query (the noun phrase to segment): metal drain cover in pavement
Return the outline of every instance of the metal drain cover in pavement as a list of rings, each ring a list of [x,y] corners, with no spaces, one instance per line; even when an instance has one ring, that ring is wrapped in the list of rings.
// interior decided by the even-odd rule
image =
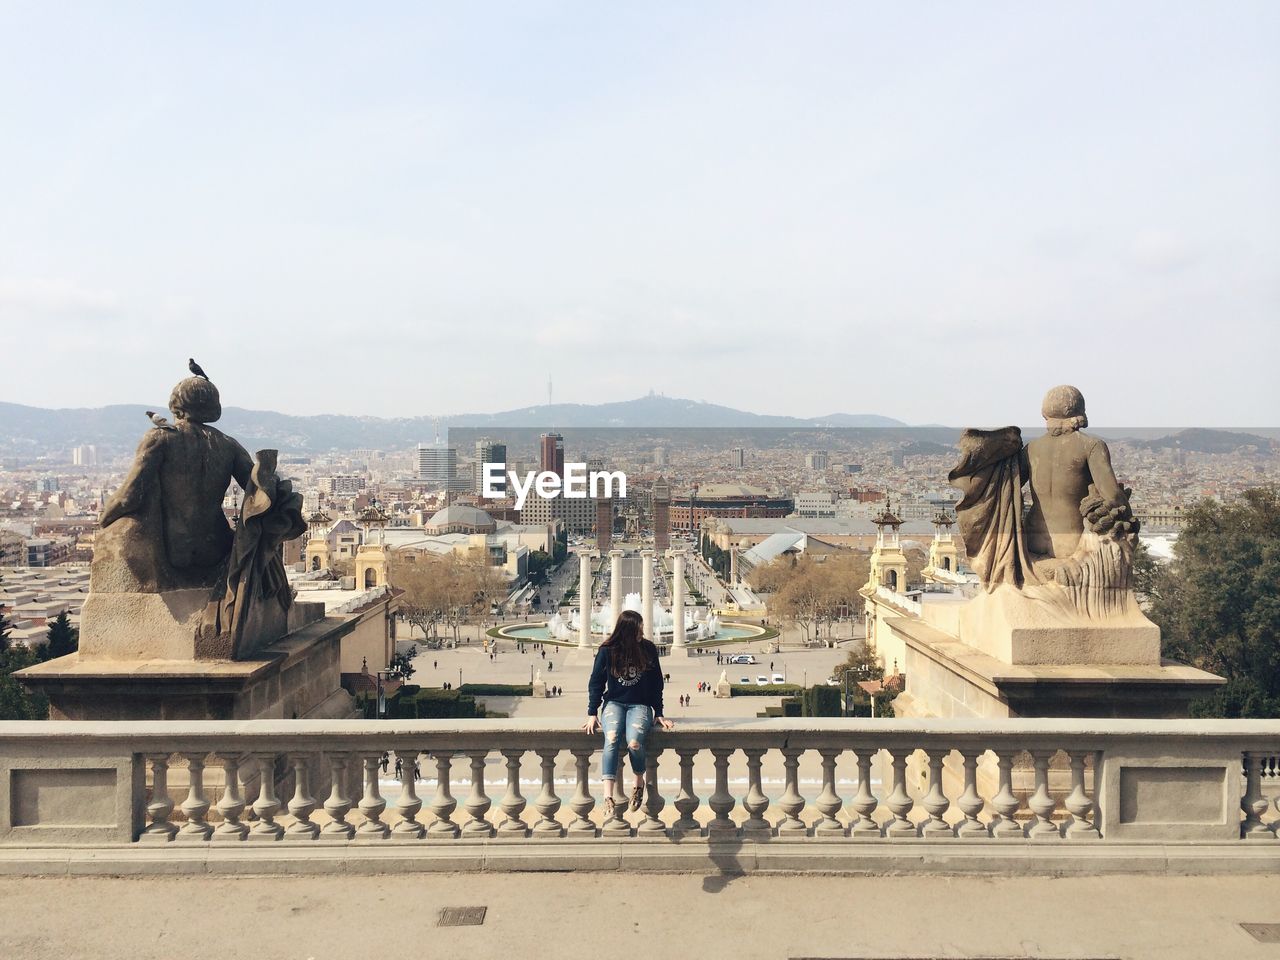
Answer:
[[[1280,924],[1274,923],[1241,923],[1240,926],[1256,940],[1263,943],[1280,943]]]
[[[437,923],[439,927],[451,926],[482,925],[486,917],[487,906],[467,906],[465,907],[449,907],[441,909]]]

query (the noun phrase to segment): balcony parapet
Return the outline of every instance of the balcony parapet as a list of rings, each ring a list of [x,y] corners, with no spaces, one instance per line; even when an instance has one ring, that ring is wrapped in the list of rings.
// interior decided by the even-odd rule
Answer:
[[[1280,721],[1012,720],[999,721],[771,719],[690,724],[648,738],[647,795],[640,810],[601,820],[594,758],[601,741],[559,721],[321,721],[0,723],[0,872],[48,873],[113,863],[120,870],[271,870],[487,869],[754,869],[1038,873],[1115,871],[1272,872],[1280,865],[1270,786],[1280,745]]]

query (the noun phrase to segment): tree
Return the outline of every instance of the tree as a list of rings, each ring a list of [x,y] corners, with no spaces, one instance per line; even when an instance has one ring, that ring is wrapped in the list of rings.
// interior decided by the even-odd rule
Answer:
[[[1186,524],[1176,544],[1174,560],[1166,566],[1135,562],[1136,582],[1149,607],[1149,616],[1161,627],[1164,655],[1221,675],[1229,681],[1223,688],[1193,704],[1193,715],[1211,717],[1280,717],[1280,490],[1253,489],[1231,504],[1202,500],[1186,512]]]
[[[771,612],[799,627],[808,639],[821,634],[822,626],[829,625],[840,615],[857,615],[863,602],[858,589],[865,584],[868,574],[868,560],[864,554],[848,551],[842,551],[814,559],[807,554],[781,556],[752,570],[749,579],[754,589],[769,595],[768,606]]]
[[[401,614],[407,622],[423,631],[424,635],[435,637],[440,626],[448,627],[456,640],[462,624],[487,616],[493,603],[506,596],[506,582],[498,570],[488,564],[483,549],[464,555],[450,553],[441,557],[397,552],[392,554],[390,581],[406,592],[401,599]]]
[[[78,631],[70,622],[67,612],[63,610],[49,627],[48,640],[43,650],[44,658],[49,659],[65,656],[76,651],[78,647]]]
[[[547,573],[553,562],[552,556],[543,550],[535,550],[530,553],[528,560],[528,576],[530,583],[536,586],[540,586],[547,581]]]
[[[43,695],[29,692],[11,675],[15,672],[35,664],[41,659],[25,645],[13,643],[10,632],[10,621],[0,608],[0,720],[37,720],[46,719],[48,715],[48,701]]]
[[[392,655],[387,671],[403,682],[407,682],[416,671],[412,661],[417,654],[417,649],[415,645],[407,652],[397,652]]]
[[[850,687],[859,681],[874,680],[883,680],[884,670],[880,664],[873,647],[868,642],[850,650],[846,660],[834,668],[833,676],[843,685],[845,673],[850,674]]]

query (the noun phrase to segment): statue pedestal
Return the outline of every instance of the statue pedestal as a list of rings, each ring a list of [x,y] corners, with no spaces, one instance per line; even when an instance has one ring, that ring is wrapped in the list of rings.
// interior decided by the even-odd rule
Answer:
[[[359,617],[324,617],[322,604],[294,604],[293,619],[305,622],[285,636],[246,660],[209,660],[97,656],[78,653],[33,666],[15,674],[22,683],[50,698],[50,719],[93,720],[317,719],[350,718],[356,714],[350,697],[340,686],[340,640],[355,627]]]
[[[1026,592],[1002,585],[989,593],[983,592],[963,603],[922,604],[922,619],[971,647],[1003,663],[1018,665],[1135,665],[1160,666],[1160,629],[1144,615],[1130,592],[1104,620],[1091,620],[1071,612],[1064,612]]]
[[[1011,664],[998,659],[920,619],[910,617],[889,617],[883,622],[905,645],[906,692],[894,700],[895,715],[912,717],[971,718],[1043,717],[1186,718],[1189,701],[1208,694],[1225,680],[1196,668],[1170,661],[1141,664],[1106,663],[1084,664]],[[1105,642],[1106,628],[1097,628],[1103,635],[1097,642]]]
[[[547,684],[539,678],[532,683],[531,688],[531,696],[535,698],[547,698]]]

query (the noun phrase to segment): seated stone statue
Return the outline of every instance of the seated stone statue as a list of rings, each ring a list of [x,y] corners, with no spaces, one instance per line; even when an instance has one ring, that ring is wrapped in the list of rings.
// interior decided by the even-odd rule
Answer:
[[[259,451],[257,465],[238,442],[210,425],[222,416],[218,388],[201,375],[180,381],[168,401],[175,423],[153,416],[154,427],[141,440],[132,466],[120,488],[105,503],[94,545],[90,590],[82,615],[81,655],[127,659],[229,659],[242,656],[284,634],[291,597],[280,555],[281,543],[302,533],[301,497],[275,475],[275,451]],[[239,522],[234,532],[223,513],[222,502],[233,479],[245,491]]]
[[[1106,442],[1081,431],[1087,424],[1083,395],[1076,388],[1064,385],[1049,390],[1041,407],[1048,432],[1023,447],[1017,426],[994,431],[966,430],[961,441],[962,459],[948,479],[964,492],[956,513],[971,564],[988,593],[1005,584],[1023,590],[1034,599],[1057,606],[1063,612],[1097,619],[1132,611],[1131,556],[1138,528],[1129,504],[1129,495],[1115,479]],[[1023,484],[1030,484],[1030,505],[1024,511]]]
[[[234,536],[222,509],[222,501],[233,478],[242,488],[247,487],[254,462],[239,443],[210,425],[222,416],[218,388],[202,377],[190,377],[173,389],[168,405],[176,420],[173,425],[149,430],[139,444],[133,464],[121,487],[105,503],[94,545],[93,590],[116,593],[150,592],[213,587],[225,573],[225,563]]]

